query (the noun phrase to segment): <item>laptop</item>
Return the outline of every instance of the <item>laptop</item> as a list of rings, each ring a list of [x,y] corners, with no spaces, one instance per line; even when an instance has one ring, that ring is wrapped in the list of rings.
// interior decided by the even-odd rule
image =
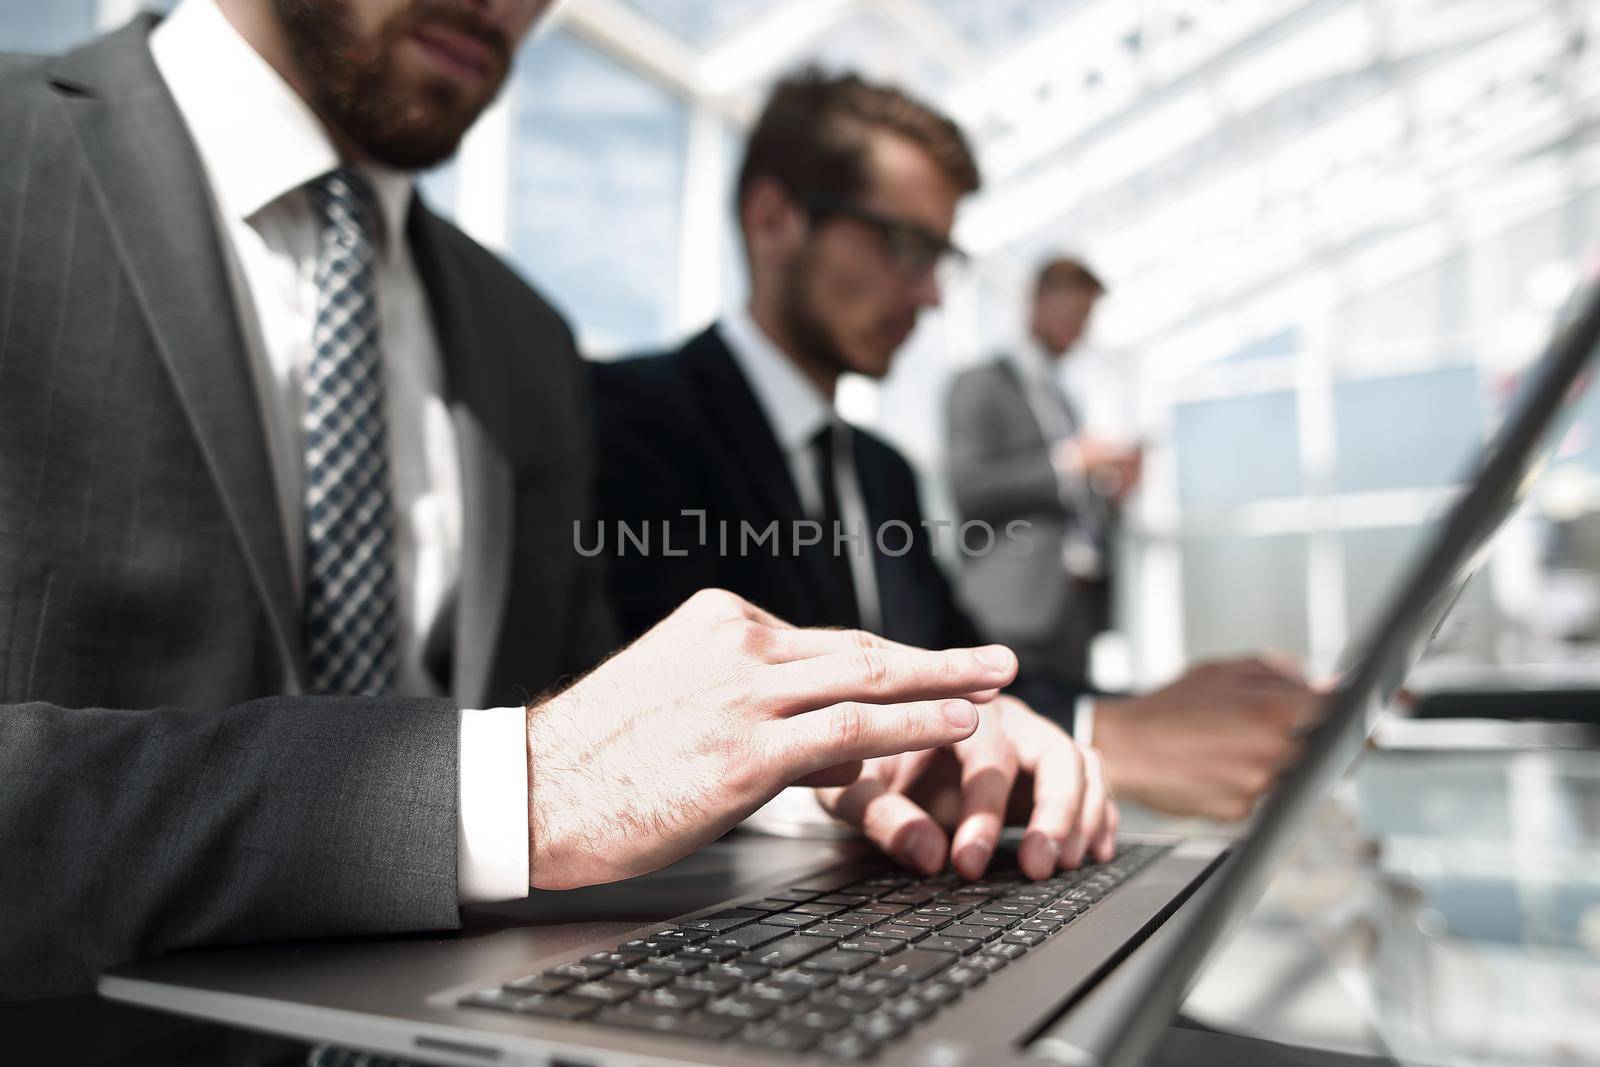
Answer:
[[[1566,433],[1600,344],[1600,282],[1591,276],[1574,296],[1497,434],[1474,462],[1468,489],[1438,525],[1431,543],[1394,587],[1377,624],[1346,651],[1344,678],[1297,760],[1260,808],[1249,832],[1234,843],[1126,836],[1112,861],[1028,883],[1005,852],[982,881],[913,876],[857,844],[736,835],[647,878],[468,911],[458,934],[187,952],[112,968],[99,981],[103,996],[151,1008],[429,1063],[614,1067],[861,1062],[907,1067],[1057,1063],[1125,1067],[1144,1062],[1213,949],[1253,906],[1316,806],[1353,761],[1505,520]]]

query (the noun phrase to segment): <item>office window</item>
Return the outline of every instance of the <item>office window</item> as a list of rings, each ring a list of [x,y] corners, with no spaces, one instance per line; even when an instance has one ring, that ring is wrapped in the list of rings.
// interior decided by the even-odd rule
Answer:
[[[1439,486],[1458,483],[1466,473],[1466,465],[1482,442],[1483,420],[1476,367],[1457,367],[1427,373],[1337,383],[1334,394],[1338,454],[1334,482],[1337,491],[1354,492]]]
[[[0,52],[42,54],[57,53],[80,43],[94,35],[99,7],[99,0],[0,0]]]
[[[770,0],[718,0],[714,4],[701,0],[624,0],[627,6],[656,22],[690,44],[701,47],[713,45],[728,34],[741,28],[768,11],[774,6]]]
[[[1307,539],[1299,534],[1262,537],[1210,537],[1185,539],[1181,544],[1184,651],[1190,659],[1240,653],[1268,647],[1305,655],[1310,647],[1307,595]]]
[[[1177,459],[1180,502],[1186,508],[1219,508],[1259,500],[1300,495],[1303,485],[1295,394],[1279,392],[1179,404],[1175,414]]]
[[[510,254],[521,269],[571,317],[587,350],[610,353],[665,344],[676,332],[678,217],[682,197],[687,108],[680,99],[568,34],[557,31],[530,43],[518,58],[511,93],[513,136],[510,191]]]
[[[970,0],[929,0],[929,5],[950,22],[957,31],[973,45],[986,51],[996,51],[1022,43],[1034,31],[1045,28],[1072,11],[1084,6],[1084,0],[988,0],[982,3],[974,3]]]

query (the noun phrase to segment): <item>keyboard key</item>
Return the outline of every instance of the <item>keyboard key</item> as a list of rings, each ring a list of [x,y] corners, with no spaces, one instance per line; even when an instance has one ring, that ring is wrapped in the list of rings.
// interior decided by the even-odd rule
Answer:
[[[592,980],[604,977],[616,969],[608,964],[585,961],[575,961],[557,966],[548,970],[544,973],[553,977],[566,977],[584,981]]]
[[[914,915],[952,920],[965,915],[976,909],[976,904],[968,904],[945,901],[932,903],[916,909]]]
[[[972,961],[965,960],[959,964],[942,973],[940,977],[940,981],[954,984],[962,988],[968,988],[980,984],[987,979],[989,972],[980,967],[972,965]]]
[[[701,960],[711,963],[726,962],[740,956],[744,950],[741,946],[734,944],[724,944],[712,941],[692,946],[686,946],[677,954],[680,958]]]
[[[976,914],[968,915],[961,920],[960,924],[967,927],[986,927],[998,930],[1004,930],[1022,921],[1019,917],[1007,915],[994,915],[980,912]]]
[[[940,931],[940,936],[972,939],[982,942],[998,937],[1001,931],[997,928],[984,925],[971,925],[963,923],[957,923],[946,927]]]
[[[949,916],[935,915],[925,915],[920,913],[900,916],[894,919],[894,923],[901,926],[918,928],[933,931],[950,924],[953,920]]]
[[[937,894],[930,891],[902,890],[886,895],[880,899],[880,903],[903,904],[910,906],[919,906],[924,905],[933,900]]]
[[[729,963],[712,966],[703,972],[706,976],[719,977],[728,977],[743,982],[758,980],[771,974],[771,968],[748,961],[734,961]]]
[[[831,990],[812,996],[811,1002],[820,1006],[844,1012],[852,1016],[873,1010],[882,1003],[882,998],[863,993],[845,990],[837,986]]]
[[[1002,943],[989,945],[978,954],[980,956],[989,955],[1001,957],[1009,961],[1017,959],[1025,953],[1026,947],[1021,944],[1014,944]]]
[[[669,973],[674,976],[687,976],[699,973],[709,965],[708,961],[680,955],[671,957],[654,959],[647,963],[639,966],[638,970]]]
[[[693,944],[705,940],[710,936],[709,932],[694,929],[672,928],[665,928],[647,936],[652,939],[683,944]]]
[[[633,966],[648,958],[648,954],[633,952],[598,952],[585,957],[585,962],[606,964],[614,968],[624,968]]]
[[[578,980],[572,977],[544,974],[539,974],[520,978],[505,984],[506,989],[529,993],[558,994],[577,984]]]
[[[768,899],[789,902],[807,902],[825,894],[821,892],[795,888],[770,894]]]
[[[791,912],[781,912],[766,915],[761,921],[761,925],[768,926],[791,928],[800,928],[815,924],[818,917],[807,914],[798,914]]]
[[[847,908],[841,906],[811,902],[812,903],[799,904],[790,910],[795,914],[808,915],[819,918],[825,918],[845,912]]]
[[[826,921],[830,924],[844,925],[854,928],[869,926],[883,922],[888,916],[874,913],[855,911],[850,911],[832,917]]]
[[[825,1007],[812,1003],[800,1003],[782,1010],[779,1017],[785,1021],[796,1023],[811,1029],[825,1032],[839,1030],[848,1026],[853,1016],[848,1013]]]
[[[570,990],[568,995],[597,1001],[603,1004],[620,1004],[640,994],[639,987],[623,982],[614,981],[608,979],[588,982],[577,985]]]
[[[904,979],[886,977],[867,972],[842,978],[834,989],[838,991],[863,993],[880,999],[899,996],[911,987]]]
[[[895,939],[873,936],[849,938],[839,943],[838,948],[849,952],[874,954],[880,956],[891,955],[906,948],[906,943]]]
[[[1039,944],[1048,936],[1040,931],[1018,930],[1011,930],[1002,935],[1002,941],[1009,944],[1032,946]]]
[[[510,1011],[534,994],[523,991],[498,987],[491,989],[486,989],[462,998],[458,1003],[461,1006]]]
[[[1060,920],[1038,919],[1026,920],[1018,926],[1019,930],[1040,932],[1047,934],[1053,933],[1064,925]]]
[[[616,972],[611,975],[608,980],[635,986],[641,989],[653,989],[668,985],[676,980],[676,976],[668,971],[653,969],[647,966],[642,968]]]
[[[918,944],[918,949],[931,951],[954,952],[963,955],[970,954],[982,946],[983,942],[975,939],[945,936],[943,933],[929,938]]]
[[[981,952],[962,962],[967,965],[983,970],[986,974],[992,974],[999,971],[1009,964],[1010,960],[1004,956],[995,955],[991,956]]]
[[[885,1042],[895,1039],[906,1032],[907,1025],[885,1010],[881,1010],[857,1017],[852,1024],[852,1029],[878,1042]]]
[[[867,895],[850,893],[834,893],[819,898],[814,902],[819,904],[838,905],[849,908],[868,902],[871,898]]]
[[[741,1043],[761,1048],[789,1052],[805,1052],[818,1043],[822,1036],[818,1032],[794,1023],[770,1022],[744,1028],[740,1036]]]
[[[843,938],[854,936],[860,932],[860,927],[856,926],[829,922],[823,922],[806,929],[802,932],[808,936],[827,938],[836,941]]]
[[[884,977],[902,979],[912,982],[918,982],[952,965],[957,957],[952,953],[926,951],[920,948],[913,948],[874,964],[869,973]]]
[[[810,970],[826,971],[841,974],[851,974],[864,969],[878,962],[879,956],[849,951],[835,950],[814,956],[805,962],[804,967]]]
[[[525,1000],[516,1007],[516,1013],[536,1017],[566,1020],[576,1020],[586,1018],[599,1010],[600,1005],[594,1002],[565,996],[536,995]]]
[[[783,911],[791,906],[793,902],[784,900],[769,898],[753,902],[749,902],[739,905],[740,909],[768,912],[778,912]]]
[[[703,973],[692,977],[680,979],[673,983],[675,988],[689,989],[713,996],[723,996],[738,990],[743,984],[740,980],[730,977]]]
[[[747,959],[765,966],[778,968],[790,966],[832,946],[833,942],[829,939],[809,937],[802,935],[792,935],[747,954]]]
[[[777,971],[766,980],[767,983],[787,989],[802,991],[808,993],[819,992],[834,984],[839,977],[836,973],[825,971],[810,971],[801,967]]]
[[[677,1012],[686,1012],[699,1007],[711,998],[706,993],[674,986],[654,990],[640,994],[634,1001],[634,1006]]]
[[[677,1014],[624,1008],[607,1008],[599,1013],[593,1020],[602,1024],[710,1040],[723,1040],[736,1033],[740,1025],[737,1021],[713,1017],[685,1017]]]
[[[759,924],[743,927],[726,933],[717,935],[707,942],[707,946],[718,946],[731,947],[741,950],[753,949],[789,936],[790,932],[782,927]]]
[[[711,1001],[705,1008],[705,1012],[709,1015],[721,1016],[743,1022],[758,1022],[769,1018],[778,1012],[780,1005],[772,1000],[748,995],[731,995]]]
[[[916,991],[916,996],[927,1004],[939,1006],[949,1003],[959,998],[962,993],[962,988],[952,983],[941,981],[927,983]]]
[[[904,942],[914,942],[922,940],[930,934],[929,930],[897,923],[890,923],[871,928],[870,935],[876,937],[887,938]]]
[[[903,1023],[909,1024],[921,1021],[933,1015],[937,1009],[936,1004],[928,1001],[914,993],[889,1002],[883,1006],[882,1011]]]
[[[809,990],[784,984],[775,984],[770,979],[752,985],[746,990],[746,994],[775,1004],[786,1005],[797,1003],[805,999],[809,994]]]
[[[910,910],[911,905],[907,904],[879,901],[857,907],[851,914],[866,914],[884,916],[898,915]]]
[[[749,909],[735,908],[725,910],[696,919],[687,920],[682,923],[683,928],[690,930],[722,933],[756,921],[765,917],[766,913]]]
[[[853,1032],[826,1035],[817,1047],[817,1051],[831,1059],[843,1062],[854,1062],[868,1060],[876,1054],[879,1048],[879,1043],[866,1035]]]
[[[1024,918],[1029,917],[1039,909],[1032,905],[1002,902],[987,905],[982,909],[983,913],[993,915],[1006,915]]]

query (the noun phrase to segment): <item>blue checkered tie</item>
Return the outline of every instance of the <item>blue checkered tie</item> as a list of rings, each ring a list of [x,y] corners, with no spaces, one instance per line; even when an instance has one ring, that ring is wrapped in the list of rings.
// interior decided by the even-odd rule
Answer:
[[[391,689],[396,674],[397,586],[394,557],[395,511],[391,495],[372,231],[377,211],[369,184],[348,167],[325,175],[307,188],[321,227],[315,277],[318,293],[303,429],[306,454],[306,580],[303,617],[312,692],[373,695]]]

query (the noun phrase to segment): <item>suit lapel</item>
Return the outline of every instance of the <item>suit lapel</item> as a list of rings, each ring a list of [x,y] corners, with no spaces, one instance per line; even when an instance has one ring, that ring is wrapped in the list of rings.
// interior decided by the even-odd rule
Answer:
[[[489,335],[487,322],[468,315],[471,302],[463,272],[451,269],[445,224],[415,199],[408,230],[414,258],[426,289],[445,372],[462,473],[463,507],[462,570],[454,624],[451,695],[462,706],[481,706],[488,691],[506,605],[515,517],[514,478],[511,464],[498,442],[507,440],[510,424],[505,369],[498,355],[512,346]]]
[[[299,617],[259,403],[213,201],[198,154],[150,54],[147,41],[153,21],[143,17],[117,33],[63,57],[52,71],[84,150],[106,221],[127,271],[129,283],[213,477],[267,615],[282,659],[285,691],[299,692],[305,675]]]
[[[706,422],[723,443],[724,453],[742,473],[745,483],[767,508],[765,519],[778,519],[782,558],[793,558],[793,524],[806,519],[789,465],[758,399],[714,326],[691,341],[683,351],[701,395],[706,398]],[[823,545],[799,552],[797,564],[806,574],[801,585],[823,604],[823,618],[841,618],[837,581],[821,556]]]

